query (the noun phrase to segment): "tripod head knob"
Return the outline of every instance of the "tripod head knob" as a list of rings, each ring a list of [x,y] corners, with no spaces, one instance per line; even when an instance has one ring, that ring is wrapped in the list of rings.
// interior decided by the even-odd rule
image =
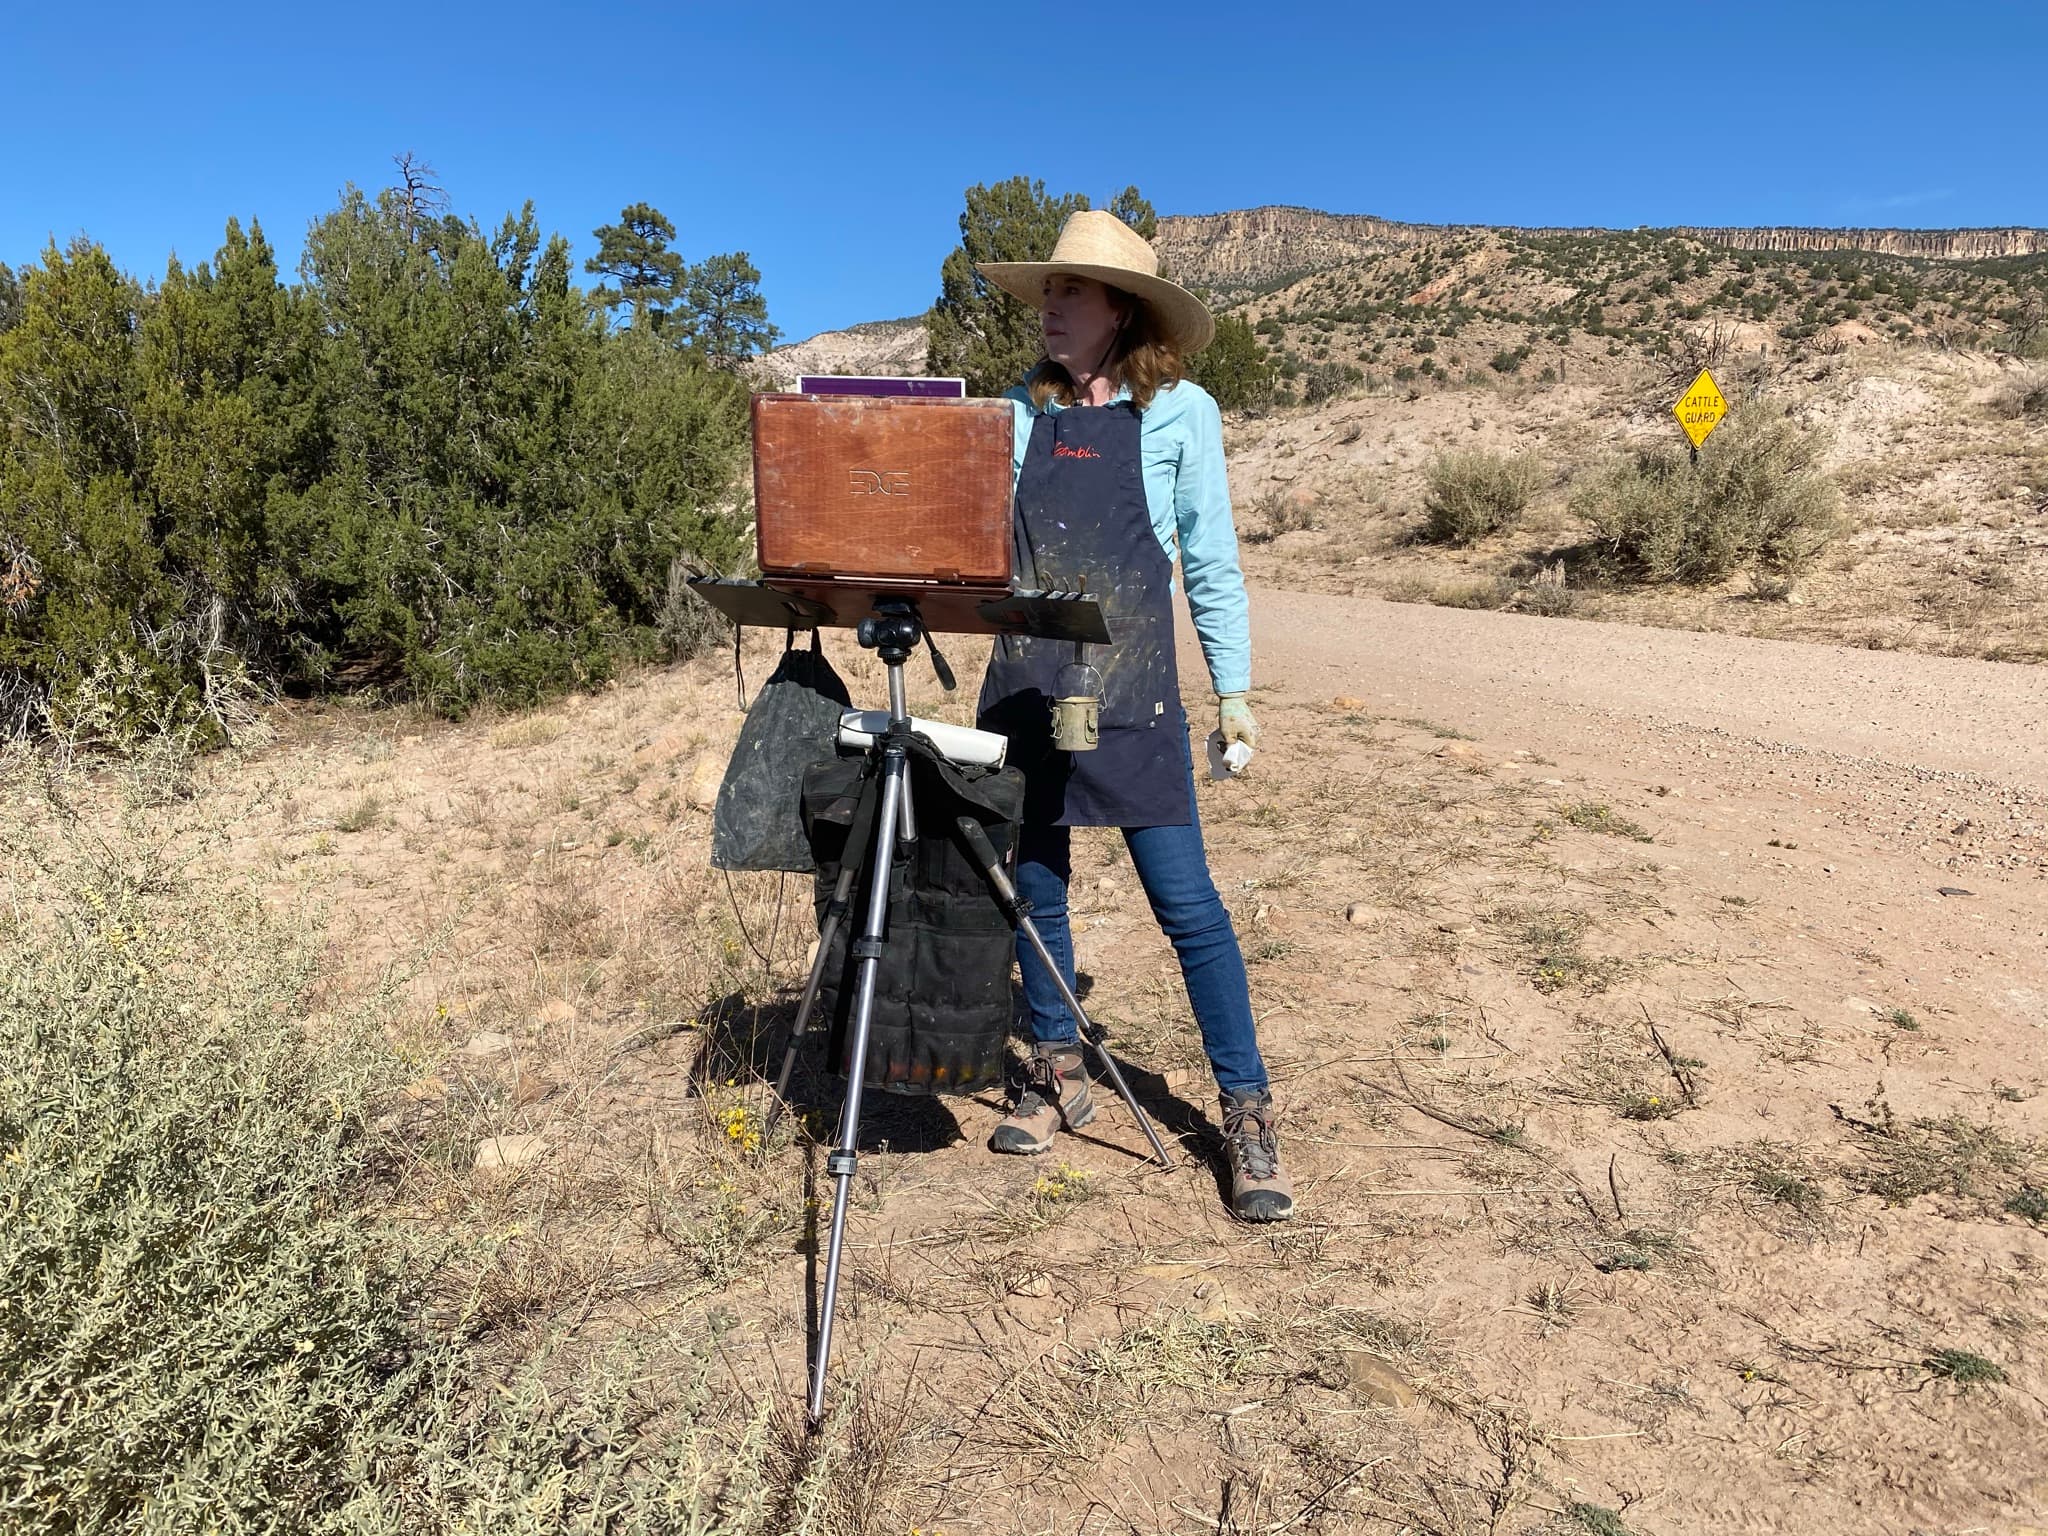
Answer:
[[[861,647],[878,651],[885,663],[902,664],[923,636],[922,626],[913,606],[907,602],[885,601],[877,603],[875,612],[859,620],[856,630],[857,641]]]

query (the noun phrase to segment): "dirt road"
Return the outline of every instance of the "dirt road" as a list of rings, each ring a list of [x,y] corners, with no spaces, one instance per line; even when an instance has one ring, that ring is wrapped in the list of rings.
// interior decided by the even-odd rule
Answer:
[[[1397,706],[1467,729],[1500,724],[1529,736],[1532,748],[1584,751],[1598,740],[1624,743],[1633,730],[1679,727],[1751,740],[1772,747],[1964,774],[2038,794],[2048,793],[2048,668],[1547,618],[1255,588],[1253,610],[1257,675],[1298,691],[1357,694],[1383,713]]]
[[[1832,845],[1906,853],[1954,873],[2048,876],[2048,668],[1536,617],[1253,588],[1254,673],[1270,696],[1311,704],[1347,695],[1375,714],[1417,718],[1524,749],[1613,786],[1751,802],[1782,843],[1818,818],[1837,834]],[[1193,632],[1183,629],[1183,654],[1193,655]]]
[[[1944,1404],[1926,1436],[1885,1399],[1856,1392],[1865,1364],[2032,1326],[2032,1297],[2011,1315],[1977,1279],[2039,1262],[2038,1235],[2004,1209],[1951,1137],[2039,1134],[2048,960],[2048,671],[2008,665],[1254,589],[1254,656],[1273,782],[1256,791],[1294,806],[1313,796],[1347,718],[1414,727],[1408,749],[1454,763],[1535,822],[1520,845],[1549,866],[1534,880],[1504,838],[1490,871],[1419,882],[1404,900],[1422,932],[1358,955],[1284,893],[1266,924],[1317,953],[1298,992],[1259,982],[1304,1020],[1273,1031],[1306,1060],[1384,1040],[1412,1072],[1414,1031],[1445,1007],[1495,1022],[1513,1066],[1491,1084],[1586,1187],[1653,1159],[1675,1173],[1670,1205],[1714,1272],[1729,1316],[1768,1320],[1758,1334],[1708,1327],[1742,1383],[1762,1356],[1827,1364],[1803,1376],[1778,1449],[1696,1450],[1662,1417],[1613,1403],[1575,1428],[1595,1438],[1634,1424],[1652,1441],[1573,1458],[1582,1485],[1643,1498],[1646,1530],[1773,1527],[1786,1511],[1788,1461],[1843,1519],[1887,1530],[2039,1513],[2040,1486],[2013,1482],[1954,1447],[1997,1421],[1996,1441],[2032,1417],[2022,1402]],[[1607,1331],[1576,1319],[1573,1364],[1544,1342],[1553,1324],[1501,1303],[1533,1272],[1525,1260],[1472,1282],[1443,1249],[1420,1291],[1461,1352],[1523,1403],[1586,1404],[1617,1381],[1645,1382],[1742,1446],[1756,1403],[1717,1387],[1711,1351],[1681,1367],[1699,1311],[1665,1334],[1610,1286]],[[1656,1099],[1616,1099],[1609,1051],[1631,1008],[1681,1030],[1718,1079],[1698,1110],[1664,1122]],[[1541,1004],[1489,932],[1554,943],[1540,926],[1558,900],[1586,912],[1616,948],[1640,942],[1621,986],[1535,976]],[[1834,1205],[1821,1226],[1785,1226],[1777,1157],[1817,1189],[1838,1179],[1884,1198]],[[1640,857],[1565,846],[1568,825],[1641,833]],[[1814,1442],[1806,1407],[1830,1399],[1855,1429]],[[1940,1174],[1888,1184],[1867,1167],[1903,1155]],[[1443,825],[1467,811],[1446,788],[1424,806]],[[1431,925],[1456,951],[1433,975],[1424,954]],[[1636,1138],[1591,1107],[1604,1101],[1656,1133]],[[1721,1480],[1718,1492],[1679,1493],[1688,1474]],[[1263,819],[1237,811],[1240,841]],[[1215,787],[1219,820],[1237,786]],[[1422,819],[1389,830],[1426,839]]]
[[[2048,1023],[2042,947],[2048,928],[2048,668],[1255,589],[1253,596],[1255,674],[1274,697],[1312,706],[1347,696],[1378,716],[1407,716],[1473,737],[1509,778],[1596,794],[1657,825],[1664,873],[1697,885],[1740,874],[1769,879],[1811,935],[1850,953],[1909,930],[1947,989],[2024,1031],[2031,1066]],[[1927,978],[1908,969],[1901,979],[1917,991]]]

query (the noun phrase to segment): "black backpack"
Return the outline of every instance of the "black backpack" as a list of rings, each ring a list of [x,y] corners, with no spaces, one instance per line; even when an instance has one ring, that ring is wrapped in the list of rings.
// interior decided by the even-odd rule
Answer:
[[[955,824],[966,815],[981,823],[1000,860],[1011,862],[1024,796],[1024,776],[1014,766],[998,770],[954,765],[919,735],[909,740],[909,774],[918,838],[907,846],[899,839],[890,881],[887,926],[871,1019],[866,1082],[883,1091],[913,1095],[971,1093],[1003,1082],[1010,1017],[1013,930]],[[804,775],[803,803],[816,868],[814,897],[821,930],[848,849],[865,858],[880,798],[877,760],[862,753],[815,765]],[[842,1074],[847,1070],[855,970],[849,947],[864,923],[870,880],[862,869],[824,967],[818,1005],[832,1020],[830,1059]]]

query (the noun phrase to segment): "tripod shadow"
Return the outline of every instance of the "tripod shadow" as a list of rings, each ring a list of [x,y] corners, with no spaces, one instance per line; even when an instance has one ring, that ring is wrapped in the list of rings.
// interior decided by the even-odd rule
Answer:
[[[1135,1099],[1149,1117],[1170,1151],[1176,1147],[1189,1158],[1207,1164],[1227,1202],[1228,1175],[1221,1132],[1214,1119],[1184,1097],[1160,1075],[1116,1055],[1116,1062]],[[1088,1065],[1095,1082],[1096,1095],[1122,1107],[1093,1047],[1088,1052]],[[1085,1129],[1069,1134],[1112,1151],[1134,1152],[1140,1157],[1150,1157],[1149,1149],[1131,1149]],[[1114,1053],[1114,1041],[1107,1047]]]
[[[941,1097],[888,1092],[869,1076],[863,1095],[858,1150],[921,1153],[942,1150],[965,1139],[961,1126]],[[800,1045],[786,1098],[791,1111],[814,1109],[827,1112],[824,1129],[814,1128],[814,1140],[833,1140],[845,1094],[846,1078],[834,1069],[828,1055],[833,1032],[830,1019],[815,1016]],[[798,1001],[793,997],[764,1019],[760,1040],[737,1042],[735,1051],[757,1053],[746,1057],[763,1076],[771,1079],[779,1069],[795,1022]]]

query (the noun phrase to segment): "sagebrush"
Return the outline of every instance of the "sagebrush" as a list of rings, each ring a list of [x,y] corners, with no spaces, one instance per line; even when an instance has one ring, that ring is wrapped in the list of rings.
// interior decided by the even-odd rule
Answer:
[[[1540,470],[1530,458],[1472,450],[1439,454],[1426,469],[1424,538],[1437,542],[1466,545],[1514,526],[1521,518],[1540,480]]]
[[[492,1382],[458,1340],[428,1331],[417,1306],[434,1253],[378,1215],[381,1172],[408,1154],[375,1129],[379,1100],[406,1072],[368,1010],[308,1015],[320,936],[305,924],[280,922],[246,891],[186,876],[166,839],[87,831],[88,818],[23,814],[35,777],[15,771],[5,784],[11,814],[0,828],[0,1425],[0,1527],[12,1532],[453,1534],[459,1532],[750,1532],[771,1524],[765,1415],[743,1416],[725,1440],[707,1428],[702,1364],[529,1356]],[[800,1484],[777,1495],[787,1515]]]
[[[1743,570],[1769,575],[1794,575],[1808,568],[1842,530],[1840,490],[1819,466],[1827,444],[1823,437],[1765,402],[1740,406],[1708,440],[1694,465],[1683,452],[1648,447],[1592,476],[1573,496],[1572,509],[1589,523],[1595,548],[1624,573],[1649,582],[1708,584]]]
[[[1999,414],[2012,418],[2035,416],[2048,416],[2048,368],[2029,368],[2020,370],[2000,384],[1993,393],[1992,404]]]

